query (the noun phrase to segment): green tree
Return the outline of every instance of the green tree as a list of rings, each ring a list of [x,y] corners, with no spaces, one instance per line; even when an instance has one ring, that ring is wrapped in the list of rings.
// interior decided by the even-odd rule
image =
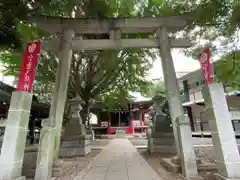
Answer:
[[[152,6],[150,15],[151,14],[157,13],[157,15],[179,15],[187,20],[187,26],[184,31],[179,34],[183,37],[190,37],[192,40],[192,44],[191,48],[185,49],[182,51],[188,56],[192,56],[195,60],[199,54],[205,46],[210,46],[213,58],[219,60],[216,64],[215,68],[217,79],[236,89],[240,89],[239,82],[239,76],[240,72],[239,65],[239,56],[237,51],[236,53],[236,47],[239,42],[239,35],[240,11],[240,4],[238,0],[211,0],[202,0],[198,1],[194,0],[173,0],[165,1],[165,3],[161,0],[153,0],[149,2],[147,9]],[[165,11],[160,11],[156,10],[161,6],[165,6]]]
[[[215,62],[215,71],[217,80],[221,81],[222,82],[226,85],[227,85],[236,90],[240,90],[240,54],[239,52],[235,52],[237,53],[230,52],[221,57],[219,61]]]
[[[185,18],[188,19],[188,27],[185,32],[184,35],[196,40],[192,47],[184,51],[188,55],[196,58],[197,56],[202,50],[204,46],[210,46],[211,48],[213,58],[220,60],[215,63],[216,79],[236,89],[240,89],[240,81],[239,73],[240,75],[239,60],[239,54],[236,50],[236,47],[239,42],[239,35],[240,11],[240,4],[238,0],[225,0],[207,1],[203,0],[199,1],[187,0],[189,1],[175,1],[175,10],[183,14],[186,12],[190,12],[185,14]]]
[[[203,0],[198,1],[190,0],[150,0],[146,1],[134,0],[111,0],[65,1],[57,1],[53,0],[49,1],[44,0],[40,1],[21,1],[22,6],[11,14],[11,9],[13,9],[13,4],[7,4],[6,0],[0,4],[1,10],[1,19],[12,19],[14,25],[10,27],[17,33],[16,39],[20,40],[21,45],[32,40],[40,39],[49,35],[43,33],[35,27],[28,24],[26,20],[29,15],[36,15],[40,14],[56,16],[71,17],[73,11],[79,17],[87,17],[98,18],[122,16],[157,16],[180,15],[188,21],[188,25],[184,32],[179,35],[197,39],[191,48],[185,50],[185,53],[194,57],[200,52],[204,45],[210,44],[213,54],[221,52],[222,50],[231,51],[232,46],[236,31],[236,27],[239,22],[239,4],[237,0],[228,1],[224,0],[209,1]],[[118,62],[114,65],[108,64],[107,69],[109,70],[113,68],[124,68],[124,77],[120,72],[118,77],[123,77],[126,79],[121,78],[117,82],[111,81],[109,85],[103,84],[99,84],[95,86],[85,86],[87,82],[93,81],[85,78],[90,76],[86,67],[91,68],[92,64],[80,63],[81,67],[86,69],[74,77],[82,78],[87,81],[82,81],[82,86],[78,88],[77,92],[86,92],[91,95],[90,102],[97,100],[108,102],[110,104],[114,104],[115,98],[111,99],[112,96],[121,98],[121,94],[126,94],[127,90],[137,89],[134,84],[140,85],[142,89],[146,89],[146,83],[142,78],[146,68],[142,66],[146,64],[144,56],[149,53],[146,50],[139,51],[123,51],[128,54],[128,58],[132,59],[132,54],[137,53],[138,59],[144,59],[144,62],[138,63],[137,69],[143,73],[138,72],[138,76],[135,76],[136,80],[130,77],[126,78],[126,74],[134,74],[137,70],[133,70]],[[57,55],[49,53],[42,56],[39,67],[39,72],[36,78],[39,82],[44,82],[43,85],[48,84],[52,85],[54,79],[57,62],[53,60]],[[21,56],[23,49],[19,51],[13,50],[10,45],[6,51],[0,51],[0,57],[7,69],[6,73],[13,75],[17,75],[19,65],[21,61]],[[94,59],[93,64],[96,63],[94,57],[100,62],[107,59],[109,51],[103,52],[75,52],[79,57],[83,57],[88,59]],[[122,51],[113,53],[110,59],[116,59],[116,54],[124,53]],[[69,97],[74,96],[75,93],[72,87],[69,91]],[[238,74],[238,68],[235,68],[231,74]],[[133,82],[131,86],[124,89],[125,85],[131,82]],[[17,13],[22,11],[27,13],[22,13],[20,17]],[[99,36],[88,37],[87,38],[102,38]],[[5,27],[2,22],[7,21],[1,21],[1,28]],[[2,43],[8,45],[14,43],[11,40],[10,43]],[[229,59],[226,63],[233,63]],[[221,67],[217,74],[221,74]],[[112,77],[114,77],[114,73],[109,73]],[[230,78],[234,78],[238,81],[235,75]],[[69,86],[76,87],[75,83]],[[87,91],[92,88],[93,92]],[[119,85],[111,85],[115,83]],[[102,86],[108,88],[100,88]],[[108,79],[110,77],[103,77]]]
[[[166,97],[164,82],[160,79],[156,81],[153,81],[151,84],[151,85],[148,90],[144,95],[144,96],[153,98],[153,97],[157,96],[164,97],[164,100],[161,106],[162,110],[162,111],[169,119],[169,121],[171,117],[170,114],[169,105],[167,100]],[[154,116],[154,112],[152,115]],[[152,118],[153,120],[153,117]]]
[[[99,101],[107,107],[124,104],[127,100],[128,91],[145,91],[149,84],[143,79],[151,65],[150,61],[146,58],[154,56],[150,51],[142,49],[138,50],[131,50],[127,49],[122,51],[93,51],[75,52],[73,55],[72,67],[70,76],[70,80],[68,92],[68,97],[71,98],[79,95],[84,102],[81,114],[84,120],[86,120],[91,105]],[[135,7],[136,2],[110,0],[108,1],[90,1],[78,4],[65,4],[55,4],[55,6],[51,5],[51,3],[39,9],[39,12],[50,15],[67,16],[67,17],[71,16],[72,11],[76,11],[76,16],[81,17],[96,17],[100,18],[118,16],[133,16],[136,8]],[[40,55],[37,74],[36,72],[36,81],[34,85],[34,89],[37,95],[42,96],[38,99],[50,102],[49,98],[51,95],[50,89],[52,88],[55,76],[58,60],[57,54],[53,53],[45,53]],[[0,57],[5,67],[5,74],[17,76],[21,60],[22,48],[21,51],[10,49],[7,51],[2,51]],[[18,30],[23,43],[23,44],[35,39],[40,39],[47,36],[34,26],[30,26],[25,22],[18,22]],[[83,38],[103,38],[100,36],[87,36]],[[58,7],[65,7],[62,9]]]
[[[150,97],[153,98],[154,96],[158,96],[165,97],[165,89],[164,82],[160,79],[156,81],[154,81],[152,82],[148,90],[145,94],[142,94],[146,97]]]

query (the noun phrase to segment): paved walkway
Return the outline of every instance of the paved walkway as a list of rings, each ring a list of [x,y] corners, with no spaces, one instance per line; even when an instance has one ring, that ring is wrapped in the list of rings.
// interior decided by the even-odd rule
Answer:
[[[137,151],[135,147],[132,145],[128,139],[114,139],[98,154],[91,164],[78,174],[78,176],[73,180],[162,180],[158,175],[148,164],[141,156]]]

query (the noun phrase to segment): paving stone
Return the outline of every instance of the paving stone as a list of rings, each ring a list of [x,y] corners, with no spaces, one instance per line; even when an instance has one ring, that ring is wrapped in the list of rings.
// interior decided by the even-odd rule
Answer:
[[[80,172],[78,176],[73,180],[131,180],[162,180],[158,175],[141,156],[133,145],[132,145],[128,139],[114,139],[98,154],[92,164],[91,168],[84,172]]]

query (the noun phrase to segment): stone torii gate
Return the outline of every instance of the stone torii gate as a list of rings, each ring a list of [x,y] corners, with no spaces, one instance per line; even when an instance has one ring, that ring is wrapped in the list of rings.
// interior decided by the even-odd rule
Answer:
[[[59,62],[56,77],[48,124],[48,129],[44,129],[41,133],[41,139],[38,151],[38,155],[35,180],[48,180],[52,175],[52,170],[53,164],[57,164],[57,160],[60,141],[60,134],[67,92],[72,55],[72,51],[87,50],[114,50],[128,48],[159,48],[161,57],[165,84],[167,91],[167,98],[169,103],[172,120],[175,141],[177,149],[177,154],[181,161],[183,175],[184,177],[196,179],[198,175],[195,155],[191,139],[191,132],[190,127],[184,120],[184,114],[180,98],[180,94],[171,53],[171,48],[185,48],[190,46],[190,41],[187,39],[177,39],[169,37],[168,33],[174,33],[183,29],[187,23],[179,17],[162,17],[140,18],[121,18],[105,19],[101,20],[97,19],[87,19],[67,18],[42,16],[31,19],[43,31],[54,34],[60,34],[59,38],[42,41],[41,50],[59,52]],[[14,148],[2,152],[0,160],[0,177],[9,177],[9,179],[16,179],[21,177],[21,170],[25,146],[17,146],[17,140],[8,142],[4,138],[5,147],[8,145]],[[146,33],[153,34],[157,34],[154,38],[136,39],[121,39],[121,33],[128,34]],[[25,133],[19,129],[27,126],[26,117],[17,119],[18,123],[12,124],[17,129],[17,133],[15,137],[27,138]],[[80,37],[85,34],[109,34],[109,39],[91,39],[85,40]],[[19,111],[26,111],[30,108],[28,104],[21,107]],[[178,131],[176,125],[176,119],[183,119],[180,121]],[[11,133],[11,130],[7,128],[5,136]],[[20,153],[16,156],[17,148]],[[28,93],[25,96],[29,100]],[[12,117],[9,116],[8,123]],[[11,106],[15,102],[12,100]],[[8,166],[8,169],[2,168]],[[12,98],[14,100],[14,93]]]

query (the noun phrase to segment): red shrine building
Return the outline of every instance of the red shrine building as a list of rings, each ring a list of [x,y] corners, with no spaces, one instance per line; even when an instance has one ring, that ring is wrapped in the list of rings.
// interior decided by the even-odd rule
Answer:
[[[150,111],[153,104],[153,101],[150,100],[148,101],[130,102],[129,104],[124,107],[119,109],[109,110],[102,110],[97,113],[97,124],[92,124],[93,129],[95,132],[95,134],[119,134],[117,133],[133,134],[137,132],[144,132],[148,126],[148,120],[147,116]]]

